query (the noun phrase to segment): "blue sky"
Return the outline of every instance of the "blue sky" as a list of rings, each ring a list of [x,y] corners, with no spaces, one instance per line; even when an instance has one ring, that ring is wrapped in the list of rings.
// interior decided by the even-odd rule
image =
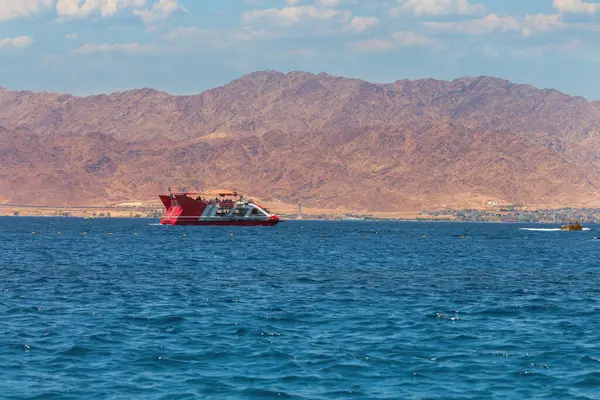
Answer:
[[[464,76],[490,75],[545,88],[556,88],[570,94],[600,100],[600,1],[585,0],[0,0],[0,86],[16,89],[92,94],[146,87],[151,87],[175,94],[191,94],[224,84],[246,73],[268,69],[284,71],[299,70],[360,78],[376,82],[390,82],[401,79],[435,78],[449,80]]]

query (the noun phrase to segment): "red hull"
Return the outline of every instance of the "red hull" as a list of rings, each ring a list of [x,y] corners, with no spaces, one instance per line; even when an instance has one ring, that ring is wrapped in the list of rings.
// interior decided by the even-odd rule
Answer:
[[[203,221],[199,220],[193,221],[183,221],[179,220],[174,223],[170,223],[171,222],[167,220],[166,222],[161,221],[161,224],[168,225],[176,225],[199,226],[273,226],[283,221],[280,220],[260,221]]]

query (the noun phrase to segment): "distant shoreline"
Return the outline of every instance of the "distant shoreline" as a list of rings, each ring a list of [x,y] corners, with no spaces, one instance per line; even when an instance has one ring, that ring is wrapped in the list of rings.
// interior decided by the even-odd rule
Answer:
[[[306,209],[301,219],[288,207],[275,206],[274,210],[283,220],[290,221],[294,220],[303,221],[313,220],[318,221],[396,221],[429,222],[469,222],[492,223],[534,223],[559,225],[567,222],[578,221],[588,224],[593,223],[600,223],[600,209],[578,209],[568,208],[557,210],[543,208],[539,209],[519,210],[521,209],[499,210],[490,209],[484,210],[453,210],[447,209],[434,211],[408,212],[380,212],[316,209]],[[141,218],[159,219],[163,216],[165,211],[161,204],[149,204],[132,206],[123,204],[111,206],[67,206],[61,207],[0,204],[0,216],[23,217],[57,217],[99,219],[122,218],[132,219]]]
[[[339,218],[305,218],[300,220],[293,218],[287,219],[283,218],[283,223],[322,222],[342,222],[349,223],[372,222],[387,222],[410,223],[425,223],[448,224],[494,224],[517,225],[542,225],[559,226],[565,223],[563,222],[527,222],[529,221],[517,222],[489,221],[470,221],[448,220],[427,220],[418,218],[412,219],[382,218],[373,218],[361,220],[351,220]],[[114,220],[150,220],[159,221],[160,217],[132,217],[126,216],[104,217],[99,217],[87,218],[83,216],[68,216],[42,215],[20,215],[16,216],[8,215],[0,215],[0,218],[12,218],[16,219],[41,218],[69,219]],[[587,224],[598,224],[596,223],[586,223]]]

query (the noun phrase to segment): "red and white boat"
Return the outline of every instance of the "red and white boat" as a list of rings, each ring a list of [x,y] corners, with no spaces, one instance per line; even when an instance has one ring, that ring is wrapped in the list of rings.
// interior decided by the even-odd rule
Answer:
[[[219,197],[207,199],[196,193],[173,193],[159,196],[166,209],[166,214],[160,219],[160,224],[167,225],[211,225],[234,226],[273,226],[280,222],[280,218],[252,200],[247,200],[236,192],[230,193],[219,193]]]

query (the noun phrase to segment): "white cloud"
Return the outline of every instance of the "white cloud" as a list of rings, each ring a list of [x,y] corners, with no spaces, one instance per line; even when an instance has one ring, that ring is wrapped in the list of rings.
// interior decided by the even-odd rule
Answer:
[[[561,14],[544,14],[528,15],[520,17],[507,16],[503,17],[496,14],[490,14],[480,19],[474,19],[455,22],[425,22],[426,26],[435,31],[450,33],[460,33],[470,35],[482,35],[489,34],[496,31],[507,32],[520,32],[525,36],[529,36],[535,33],[547,31],[564,26]]]
[[[95,13],[99,12],[102,17],[108,17],[116,14],[123,9],[135,7],[141,7],[146,4],[146,0],[85,0],[82,2],[79,0],[56,0],[56,12],[60,17],[73,18],[85,18]]]
[[[86,44],[76,49],[72,50],[73,53],[86,54],[117,52],[132,55],[137,55],[139,54],[156,52],[159,49],[153,45],[145,45],[135,42],[136,43],[120,44],[109,44],[105,43],[101,44]]]
[[[32,38],[28,36],[19,36],[21,37],[10,38],[12,37],[0,38],[0,49],[5,48],[11,47],[18,48],[22,48],[30,46],[33,42]]]
[[[423,16],[430,15],[434,16],[443,15],[461,15],[480,14],[485,12],[485,7],[480,3],[472,4],[471,5],[470,0],[397,0],[398,6],[390,10],[392,16],[396,17],[406,13],[411,13],[417,16]]]
[[[153,4],[150,8],[144,9],[137,9],[132,12],[141,18],[145,23],[150,24],[155,22],[161,19],[166,19],[176,12],[180,11],[187,12],[185,8],[175,0],[160,0]]]
[[[78,34],[76,33],[72,33],[74,34],[66,34],[65,37],[67,40],[74,40],[78,38]]]
[[[0,21],[10,20],[11,19],[27,17],[40,12],[48,8],[53,5],[55,0],[0,0]]]
[[[378,17],[365,17],[355,16],[350,21],[348,29],[357,33],[361,33],[370,29],[378,25],[379,21]]]
[[[54,9],[57,15],[62,18],[86,18],[98,13],[103,17],[110,17],[125,9],[133,10],[134,14],[142,18],[144,22],[151,23],[161,19],[167,18],[177,11],[186,11],[184,7],[178,2],[181,0],[0,0],[0,21],[26,17],[45,11]]]
[[[562,14],[536,14],[534,15],[527,15],[521,18],[521,28],[522,32],[525,36],[529,36],[535,33],[544,32],[563,27],[566,25],[562,20]]]
[[[566,13],[587,14],[594,15],[600,11],[600,3],[594,3],[588,2],[581,0],[553,0],[553,7],[558,11],[562,13]]]
[[[496,14],[490,14],[480,19],[476,19],[453,22],[425,22],[426,26],[436,31],[463,33],[470,35],[477,35],[488,34],[497,30],[506,32],[507,31],[511,31],[515,32],[520,30],[520,25],[516,18],[511,16],[505,17],[501,17]]]
[[[30,45],[34,42],[32,38],[28,36],[21,36],[13,39],[12,42],[13,46],[18,48],[31,46]]]
[[[262,28],[268,26],[283,28],[325,28],[328,33],[338,34],[344,32],[351,32],[359,34],[370,30],[377,26],[380,22],[379,18],[373,17],[353,16],[349,9],[335,8],[343,2],[339,0],[311,0],[312,5],[300,4],[303,0],[286,0],[288,7],[257,10],[247,12],[242,15],[242,22],[248,26],[259,26]],[[352,0],[353,4],[361,0]]]
[[[253,23],[271,25],[282,27],[288,27],[297,26],[312,20],[349,20],[351,16],[350,11],[341,11],[331,8],[327,8],[305,5],[289,7],[279,9],[273,9],[257,10],[244,13],[242,17],[243,22],[247,24]]]

